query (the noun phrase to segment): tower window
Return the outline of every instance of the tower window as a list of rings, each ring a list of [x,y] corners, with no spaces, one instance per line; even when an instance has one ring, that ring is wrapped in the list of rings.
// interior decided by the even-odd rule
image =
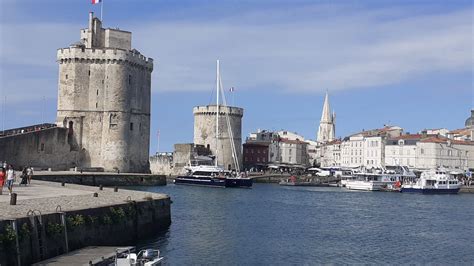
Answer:
[[[128,82],[129,80],[129,85],[130,85],[132,81],[132,77],[133,76],[129,75],[129,79]]]
[[[133,123],[130,123],[130,130],[133,131]]]
[[[98,108],[98,103],[95,104],[96,108]]]
[[[65,79],[68,79],[68,74],[66,74],[65,77]]]
[[[91,75],[91,71],[89,69],[88,73],[89,77]]]
[[[96,95],[99,95],[99,90],[97,90],[96,93]]]

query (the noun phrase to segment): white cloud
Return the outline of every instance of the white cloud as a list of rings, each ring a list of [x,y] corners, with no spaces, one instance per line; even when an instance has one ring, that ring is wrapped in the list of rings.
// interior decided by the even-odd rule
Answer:
[[[326,90],[346,90],[356,88],[375,87],[398,83],[435,72],[461,72],[470,71],[473,64],[472,53],[472,10],[461,10],[442,13],[407,15],[404,8],[365,10],[361,8],[354,9],[344,6],[316,5],[311,6],[245,12],[222,18],[193,20],[192,16],[182,21],[124,21],[120,27],[132,31],[134,46],[145,55],[155,59],[155,70],[153,76],[152,86],[155,91],[209,91],[214,85],[215,59],[221,58],[223,80],[226,87],[234,86],[240,89],[268,89],[308,93]],[[34,99],[46,94],[55,98],[57,86],[56,49],[67,46],[79,39],[79,30],[84,24],[56,24],[47,22],[39,24],[12,24],[0,24],[2,32],[0,55],[2,77],[0,83],[5,92],[16,92],[21,85],[22,97]],[[10,71],[12,65],[38,69],[44,75],[33,75]]]
[[[472,64],[471,50],[473,45],[471,37],[471,11],[467,10],[441,14],[420,15],[411,17],[404,15],[398,9],[391,12],[387,10],[351,13],[343,16],[312,18],[307,10],[296,9],[291,12],[269,11],[244,15],[244,19],[236,17],[214,22],[209,21],[152,23],[137,25],[134,30],[135,43],[145,54],[157,59],[158,70],[154,77],[154,88],[159,91],[208,90],[212,86],[214,77],[214,60],[219,57],[223,62],[224,82],[229,86],[237,86],[245,89],[268,88],[276,88],[284,90],[311,92],[329,89],[334,90],[381,86],[400,82],[438,71],[469,71]],[[257,18],[265,22],[260,24],[252,23]],[[301,12],[300,21],[297,12]],[[285,17],[285,13],[292,14]]]

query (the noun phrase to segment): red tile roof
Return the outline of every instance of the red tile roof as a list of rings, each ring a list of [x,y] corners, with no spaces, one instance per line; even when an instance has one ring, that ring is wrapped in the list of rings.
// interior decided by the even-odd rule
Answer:
[[[450,134],[461,135],[470,136],[471,132],[471,129],[467,128],[460,128],[462,129],[458,129],[450,131],[447,133]]]
[[[467,145],[474,145],[474,142],[472,141],[454,140],[443,137],[439,137],[434,136],[426,138],[420,140],[420,142],[429,143],[439,143],[444,144],[448,142],[449,140],[452,144]]]

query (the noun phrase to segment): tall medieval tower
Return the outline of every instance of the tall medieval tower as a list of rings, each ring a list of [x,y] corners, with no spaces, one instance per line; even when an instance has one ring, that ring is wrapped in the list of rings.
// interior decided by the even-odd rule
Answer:
[[[241,137],[242,125],[243,109],[238,107],[234,107],[219,105],[219,109],[217,109],[216,105],[209,105],[205,106],[198,106],[193,108],[194,118],[194,143],[206,146],[215,155],[217,154],[218,159],[217,164],[227,169],[237,169],[233,159],[231,143],[232,141],[236,150],[237,158],[236,157],[240,169],[242,169],[242,135]],[[219,134],[216,139],[216,118],[217,110],[219,110],[220,119],[219,120]],[[232,138],[228,127],[229,125],[232,132]],[[228,124],[227,123],[226,115],[230,119]]]
[[[330,109],[328,93],[326,92],[321,119],[320,123],[317,137],[317,141],[321,143],[328,142],[334,140],[335,136],[335,114],[334,112],[331,116]]]
[[[58,49],[57,60],[59,64],[59,83],[57,121],[58,126],[69,128],[68,139],[72,150],[80,151],[80,158],[76,158],[76,165],[80,167],[102,167],[106,171],[137,172],[149,172],[150,111],[151,87],[151,74],[153,70],[153,59],[147,58],[131,47],[131,32],[114,29],[102,29],[102,22],[90,12],[88,28],[81,30],[81,40],[67,48]]]

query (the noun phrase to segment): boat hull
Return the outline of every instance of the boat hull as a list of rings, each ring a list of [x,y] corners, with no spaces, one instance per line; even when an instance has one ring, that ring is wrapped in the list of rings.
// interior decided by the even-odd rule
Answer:
[[[251,188],[253,184],[253,180],[250,178],[226,178],[225,181],[225,187],[230,188]]]
[[[413,193],[432,194],[456,194],[459,192],[460,188],[443,189],[429,188],[423,188],[425,189],[419,188],[403,188],[403,186],[400,192],[405,193]]]
[[[373,182],[354,180],[356,181],[348,180],[347,179],[345,187],[348,189],[353,190],[375,191],[379,191],[387,183],[379,182]]]
[[[226,186],[226,182],[224,179],[208,178],[195,178],[187,176],[179,176],[175,178],[174,183],[180,185],[190,185],[201,186],[216,187],[225,188]]]

